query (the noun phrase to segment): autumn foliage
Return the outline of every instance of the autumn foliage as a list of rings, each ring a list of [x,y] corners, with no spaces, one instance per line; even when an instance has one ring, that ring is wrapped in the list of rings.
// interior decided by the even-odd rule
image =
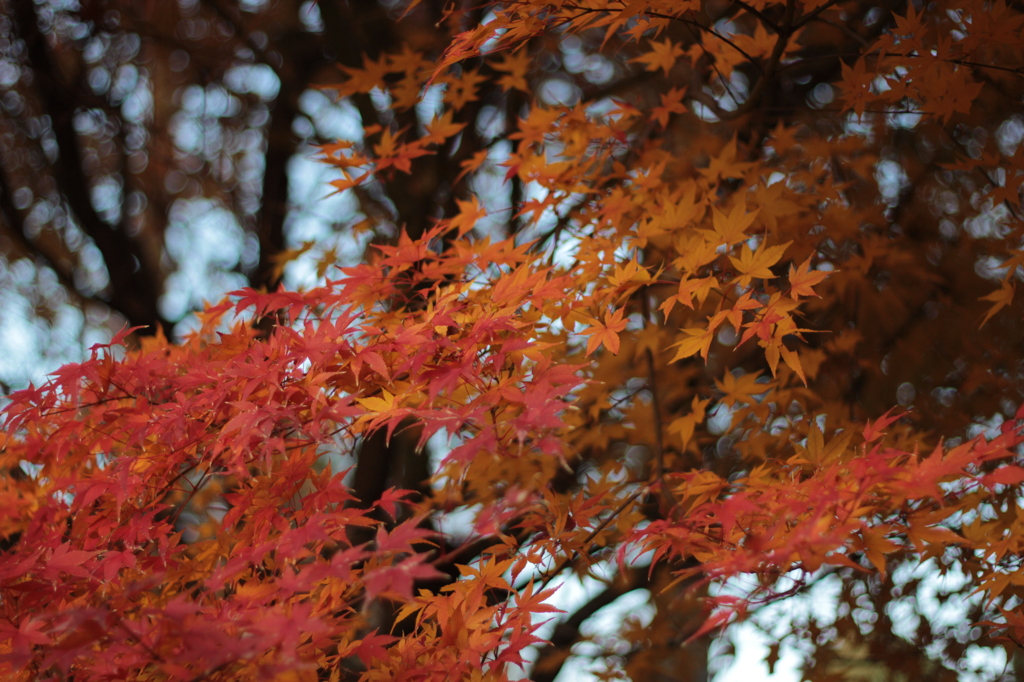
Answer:
[[[129,330],[40,385],[10,395],[0,457],[0,668],[9,680],[428,680],[553,679],[573,652],[607,678],[653,679],[667,671],[707,666],[707,638],[826,577],[841,584],[832,629],[803,623],[807,678],[840,675],[861,644],[888,673],[952,674],[969,643],[1014,649],[1023,639],[1020,499],[1024,371],[1018,285],[1022,237],[1024,15],[1015,5],[958,0],[906,6],[854,2],[520,1],[449,12],[403,48],[343,69],[334,92],[387,114],[356,138],[323,144],[321,158],[340,172],[333,188],[372,206],[383,185],[430,170],[448,173],[452,210],[428,227],[373,241],[359,266],[317,262],[320,283],[300,291],[239,291],[202,312],[196,331],[180,344],[149,336],[123,351]],[[886,608],[897,568],[926,562],[937,572],[962,571],[975,598],[964,635],[924,626],[897,645]],[[626,623],[612,642],[574,651],[585,619],[624,593],[648,588],[654,616]],[[572,573],[604,580],[603,596],[562,615],[550,602],[556,583]],[[409,446],[378,492],[360,483],[376,457],[393,456],[402,442]],[[513,188],[503,206],[482,188],[487,184]],[[854,603],[882,619],[866,626],[851,613]],[[280,257],[279,266],[306,256],[301,248]],[[422,5],[401,6],[414,26]],[[561,629],[537,632],[551,618]]]

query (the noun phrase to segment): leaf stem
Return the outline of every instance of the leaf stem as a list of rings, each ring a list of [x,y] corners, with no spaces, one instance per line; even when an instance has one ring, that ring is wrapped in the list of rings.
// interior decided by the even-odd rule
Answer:
[[[654,353],[648,345],[645,349],[645,357],[648,375],[648,388],[651,394],[651,406],[655,431],[654,438],[654,469],[653,474],[655,480],[660,480],[664,473],[664,432],[659,392],[657,386]],[[645,290],[642,297],[644,327],[647,327],[651,313],[649,299]]]

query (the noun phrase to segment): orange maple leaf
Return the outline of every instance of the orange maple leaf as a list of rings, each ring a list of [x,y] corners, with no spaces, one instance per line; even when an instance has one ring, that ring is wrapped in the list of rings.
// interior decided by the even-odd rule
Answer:
[[[748,238],[746,231],[752,224],[758,215],[758,211],[746,213],[746,203],[741,201],[733,205],[728,215],[716,209],[712,210],[713,230],[721,239],[721,243],[730,246]]]
[[[591,327],[579,333],[591,336],[588,341],[586,355],[590,355],[603,345],[613,354],[617,354],[620,348],[620,341],[618,333],[624,330],[628,321],[623,318],[623,308],[611,313],[605,313],[603,323],[590,317]]]
[[[385,77],[390,71],[387,54],[381,54],[379,58],[375,61],[364,55],[364,68],[339,67],[348,77],[347,81],[337,88],[339,98],[345,97],[358,93],[367,93],[384,83]]]
[[[993,304],[986,314],[979,328],[984,326],[990,318],[1003,308],[1012,302],[1015,291],[1014,285],[1008,281],[1003,281],[1000,289],[979,298],[981,300],[992,301]]]
[[[781,257],[791,242],[767,248],[763,243],[755,253],[745,243],[738,258],[730,256],[730,260],[740,274],[735,280],[738,285],[743,287],[747,286],[753,278],[770,279],[776,277],[770,269]]]
[[[822,281],[831,274],[831,271],[809,270],[810,266],[811,257],[809,257],[798,267],[795,268],[791,263],[789,272],[790,290],[790,297],[798,301],[801,296],[810,297],[819,295],[811,288]]]
[[[653,109],[650,116],[663,128],[667,127],[671,114],[685,113],[687,109],[682,100],[686,92],[686,87],[682,88],[673,88],[667,93],[661,95],[661,105]]]
[[[670,362],[674,362],[699,353],[706,362],[710,345],[714,337],[714,331],[706,327],[695,327],[681,330],[688,337],[669,347],[677,347],[676,353]]]
[[[477,171],[486,161],[489,155],[489,149],[484,149],[473,154],[470,158],[465,160],[459,164],[462,169],[453,182],[453,184],[457,184],[463,177],[469,173]]]
[[[528,52],[524,49],[512,53],[505,53],[500,61],[491,62],[490,67],[504,74],[498,78],[498,83],[504,92],[513,89],[529,94],[530,90],[526,76],[531,63]]]
[[[469,102],[477,99],[477,87],[488,79],[476,70],[467,69],[457,78],[453,77],[447,80],[448,87],[445,98],[454,110],[459,110]]]
[[[434,119],[426,125],[427,135],[421,140],[427,144],[440,144],[462,131],[465,127],[467,123],[456,123],[452,121],[453,113],[451,110],[447,110],[440,116]]]
[[[460,213],[449,221],[450,226],[457,229],[459,237],[463,236],[473,229],[481,218],[486,217],[487,213],[486,209],[479,203],[478,197],[475,194],[470,201],[456,200]]]
[[[631,60],[631,61],[643,63],[647,71],[653,71],[662,70],[666,76],[675,64],[677,58],[684,55],[684,50],[667,38],[662,42],[650,41],[651,50]]]

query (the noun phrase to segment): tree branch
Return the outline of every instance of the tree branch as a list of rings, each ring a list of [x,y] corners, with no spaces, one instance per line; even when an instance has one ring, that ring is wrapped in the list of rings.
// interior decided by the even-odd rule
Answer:
[[[90,236],[103,256],[110,280],[108,304],[126,317],[132,326],[149,326],[160,323],[168,333],[171,325],[159,315],[157,303],[162,287],[162,279],[158,273],[142,266],[145,261],[143,250],[123,229],[116,229],[101,218],[92,203],[89,178],[84,175],[78,137],[72,123],[78,104],[69,95],[75,88],[53,82],[49,74],[57,73],[40,30],[34,1],[15,2],[13,18],[20,36],[26,45],[28,65],[33,69],[38,92],[49,115],[59,150],[59,156],[53,165],[55,181],[76,221],[86,234]]]
[[[645,568],[633,568],[626,570],[602,591],[577,609],[566,619],[558,623],[549,639],[549,644],[540,649],[538,657],[530,672],[530,679],[534,682],[552,682],[557,677],[570,653],[571,648],[580,638],[580,630],[584,622],[602,608],[612,603],[620,597],[637,589],[646,587],[649,583],[649,571]]]

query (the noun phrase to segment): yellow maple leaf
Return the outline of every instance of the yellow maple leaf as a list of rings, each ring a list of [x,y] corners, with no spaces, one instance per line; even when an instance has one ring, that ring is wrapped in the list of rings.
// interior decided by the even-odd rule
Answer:
[[[394,406],[395,396],[385,389],[381,389],[381,396],[373,396],[366,398],[360,398],[357,402],[371,412],[378,413],[388,412],[392,410]]]

